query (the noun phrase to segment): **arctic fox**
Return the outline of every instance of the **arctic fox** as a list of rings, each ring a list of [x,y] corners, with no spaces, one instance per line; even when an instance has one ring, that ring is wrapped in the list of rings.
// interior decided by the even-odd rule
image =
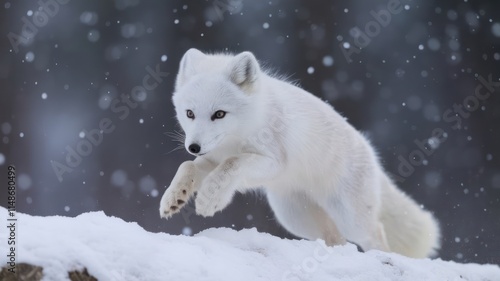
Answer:
[[[422,209],[416,202],[399,190],[384,171],[371,144],[338,113],[329,105],[313,95],[296,86],[269,75],[261,69],[253,53],[245,52],[236,55],[224,54],[205,54],[195,49],[189,49],[182,58],[173,96],[173,100],[178,120],[185,134],[185,148],[196,159],[182,163],[161,200],[160,215],[165,219],[178,212],[196,192],[196,213],[205,216],[212,216],[230,203],[235,192],[243,192],[249,189],[262,188],[279,223],[291,233],[299,237],[313,240],[322,239],[329,245],[344,244],[348,240],[358,244],[366,251],[372,249],[395,252],[411,257],[421,258],[434,255],[440,244],[440,232],[438,223],[430,213]]]

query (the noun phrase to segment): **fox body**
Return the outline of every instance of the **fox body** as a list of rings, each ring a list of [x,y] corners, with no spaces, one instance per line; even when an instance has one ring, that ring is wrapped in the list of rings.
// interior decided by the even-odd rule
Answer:
[[[160,215],[167,218],[179,211],[188,200],[196,194],[195,205],[197,213],[203,216],[211,216],[222,210],[230,203],[235,192],[244,192],[249,189],[262,188],[279,223],[294,235],[308,239],[323,239],[329,245],[343,244],[348,240],[357,243],[366,251],[372,249],[395,252],[412,257],[425,257],[433,255],[439,247],[440,233],[438,223],[429,212],[424,210],[413,200],[398,189],[384,171],[371,144],[329,105],[313,95],[292,84],[263,72],[252,53],[244,52],[237,55],[223,54],[208,55],[191,48],[182,58],[173,96],[173,101],[179,122],[185,134],[185,146],[187,151],[197,157],[193,160],[182,163],[161,200]]]

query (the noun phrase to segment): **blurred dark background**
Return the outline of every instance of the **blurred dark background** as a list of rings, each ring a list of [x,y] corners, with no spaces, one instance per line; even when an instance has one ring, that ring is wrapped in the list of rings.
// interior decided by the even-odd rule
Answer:
[[[206,51],[252,51],[265,65],[301,83],[302,87],[329,102],[357,128],[366,133],[377,148],[384,165],[399,183],[399,187],[436,214],[441,222],[443,231],[442,259],[461,262],[500,263],[500,88],[483,87],[480,92],[488,97],[481,100],[473,97],[481,78],[500,81],[500,3],[496,1],[387,1],[287,1],[281,0],[259,1],[222,0],[194,1],[152,1],[138,0],[92,1],[42,0],[46,7],[34,1],[2,1],[0,8],[0,91],[0,169],[6,174],[8,164],[16,165],[18,172],[18,211],[29,214],[75,216],[84,212],[103,210],[106,214],[137,222],[149,231],[188,235],[210,227],[255,228],[283,237],[291,237],[277,224],[263,196],[241,195],[224,211],[209,219],[191,214],[193,204],[170,220],[161,220],[158,213],[159,200],[181,162],[191,158],[183,149],[173,151],[178,145],[166,133],[176,130],[173,107],[170,101],[179,60],[186,50],[193,47]],[[84,144],[104,118],[115,128],[89,149]],[[141,88],[148,68],[169,73],[153,90]],[[433,148],[431,155],[419,160],[415,140]],[[68,166],[65,157],[79,146],[84,157],[69,159],[74,167]],[[447,139],[440,144],[431,134],[437,127],[446,133]],[[391,7],[399,8],[390,18],[375,16]],[[131,94],[134,108],[123,102],[119,96]],[[455,111],[454,104],[470,107],[463,112]],[[6,206],[6,191],[0,194],[0,205]],[[453,129],[460,116],[460,129]],[[61,182],[53,167],[59,168]],[[413,161],[410,171],[405,161]]]

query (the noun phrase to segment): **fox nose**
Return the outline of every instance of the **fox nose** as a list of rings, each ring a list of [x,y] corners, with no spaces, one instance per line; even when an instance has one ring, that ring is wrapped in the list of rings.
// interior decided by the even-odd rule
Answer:
[[[194,143],[190,145],[189,146],[188,148],[191,153],[195,153],[195,154],[200,152],[201,148],[198,144]]]

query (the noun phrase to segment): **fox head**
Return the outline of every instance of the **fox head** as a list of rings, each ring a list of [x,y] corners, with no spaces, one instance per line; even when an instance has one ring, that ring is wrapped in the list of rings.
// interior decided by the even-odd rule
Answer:
[[[218,54],[212,55],[207,55],[196,49],[190,49],[185,54],[180,63],[179,72],[176,79],[175,91],[173,95],[173,103],[175,107],[177,118],[185,134],[185,148],[192,155],[199,156],[209,153],[218,147],[227,137],[237,137],[244,138],[243,132],[251,128],[252,122],[259,113],[258,98],[258,91],[261,73],[258,63],[253,54],[249,52],[244,52],[237,55]]]

